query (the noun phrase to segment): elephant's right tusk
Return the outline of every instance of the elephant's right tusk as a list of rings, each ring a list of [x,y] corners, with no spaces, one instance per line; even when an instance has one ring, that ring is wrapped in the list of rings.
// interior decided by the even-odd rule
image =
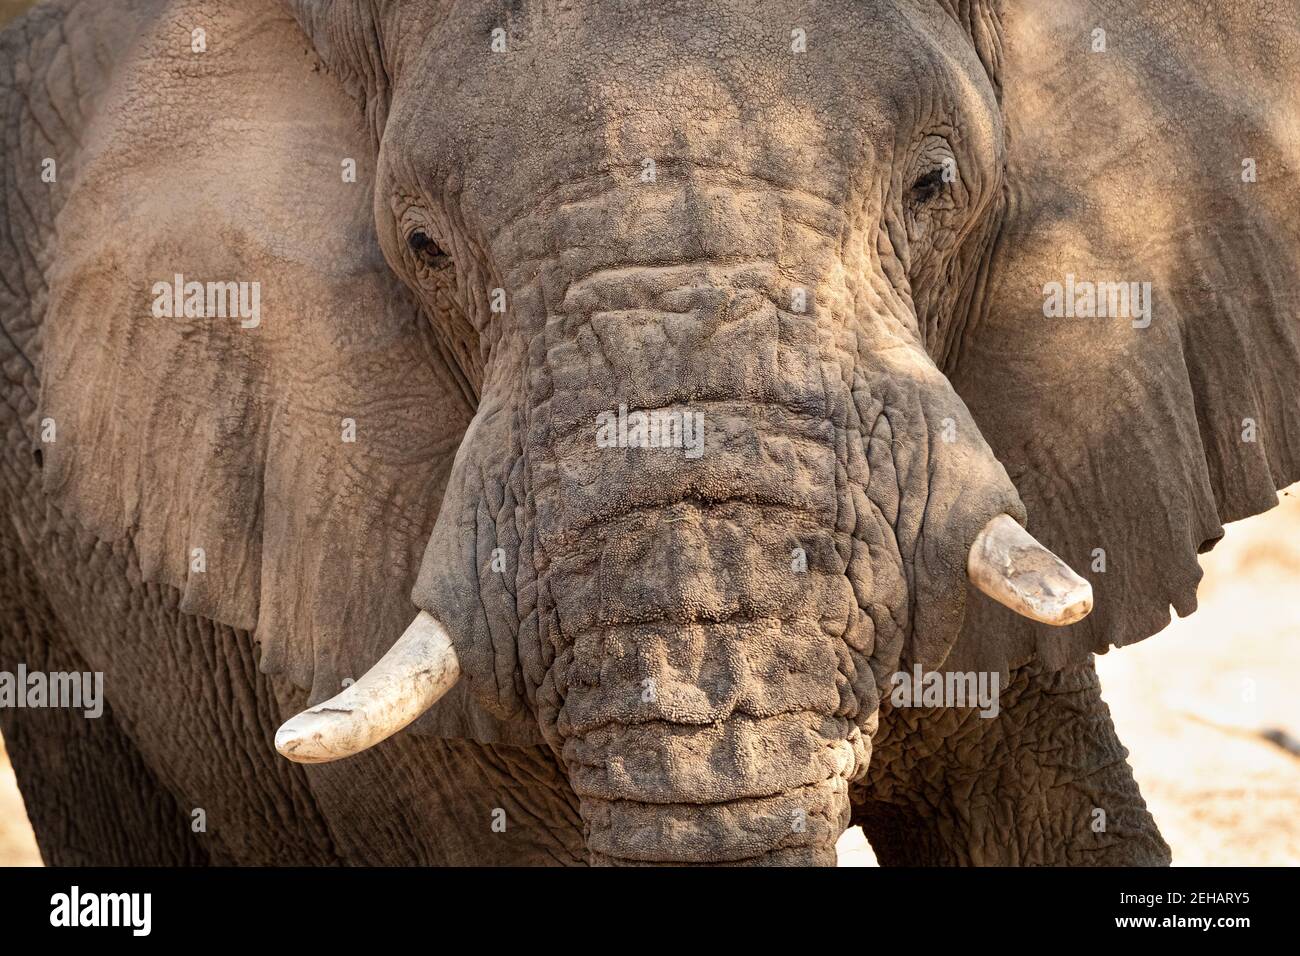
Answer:
[[[386,739],[419,717],[452,688],[461,672],[451,638],[436,618],[422,610],[388,652],[361,678],[334,697],[299,714],[282,724],[275,737],[275,749],[288,759],[302,763],[322,763],[354,755]]]
[[[1068,625],[1086,617],[1093,607],[1092,586],[1059,558],[1036,540],[1009,515],[1001,514],[990,520],[974,541],[968,555],[968,575],[972,584],[985,594],[1019,614],[1034,620],[1057,626]]]

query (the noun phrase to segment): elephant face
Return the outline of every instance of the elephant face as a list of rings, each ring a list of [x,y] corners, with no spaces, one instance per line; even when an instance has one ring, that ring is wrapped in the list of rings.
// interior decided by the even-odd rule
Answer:
[[[198,188],[180,142],[161,144],[153,160],[173,174],[159,200],[159,169],[121,173],[107,147],[139,135],[121,106],[143,95],[130,70],[112,85],[107,110],[62,216],[115,221],[93,185],[113,182],[120,218],[151,222],[152,242],[130,251],[70,240],[51,294],[66,323],[51,334],[50,363],[68,383],[92,339],[159,392],[204,388],[216,412],[123,398],[118,408],[154,442],[176,442],[207,467],[187,480],[144,458],[118,427],[95,439],[96,412],[67,384],[47,387],[44,400],[80,438],[47,457],[46,488],[100,535],[133,534],[145,578],[181,587],[183,609],[259,633],[265,670],[284,674],[322,700],[376,660],[414,604],[424,613],[372,675],[283,738],[310,760],[351,752],[411,720],[459,676],[458,689],[416,728],[511,743],[544,740],[565,763],[596,860],[830,862],[849,813],[848,783],[865,773],[883,689],[898,669],[962,666],[1001,671],[1036,654],[1053,664],[1145,636],[1194,600],[1197,550],[1295,476],[1300,439],[1283,372],[1299,364],[1288,304],[1300,285],[1284,189],[1263,183],[1249,198],[1199,169],[1240,149],[1205,113],[1243,59],[1284,77],[1298,43],[1260,47],[1245,12],[1191,83],[1179,83],[1130,53],[1089,50],[1093,12],[1080,0],[1055,11],[975,0],[708,4],[668,13],[596,3],[514,5],[299,0],[289,22],[237,3],[221,27],[244,41],[190,78],[188,116],[255,115],[219,191]],[[140,279],[165,258],[167,270],[264,275],[265,328],[174,328],[143,346],[127,322],[96,329],[87,317],[108,297],[130,315]],[[1011,515],[1078,567],[1091,567],[1105,614],[1053,631],[966,590],[972,552],[1005,559],[979,587],[1024,611],[1028,591],[1068,593],[1070,572],[1004,516]],[[1052,317],[1042,298],[1053,282],[1151,282],[1159,316]],[[1241,256],[1258,280],[1241,292],[1224,279],[1225,229],[1248,220],[1258,231]],[[1187,44],[1134,4],[1121,21],[1149,43]],[[1252,150],[1279,158],[1295,132],[1260,122]],[[1185,158],[1189,181],[1177,198],[1157,188],[1171,153]],[[222,571],[197,577],[180,556],[202,539]],[[1267,450],[1231,439],[1244,418],[1266,423]],[[1174,239],[1155,246],[1133,219],[1165,223]],[[1274,372],[1255,370],[1259,341],[1272,342]],[[1202,117],[1195,128],[1169,130],[1165,112]],[[141,56],[169,57],[160,27]],[[1137,133],[1114,126],[1116,109],[1137,115]],[[1068,131],[1054,110],[1067,97],[1075,105]],[[1163,122],[1160,150],[1138,133]],[[320,62],[300,56],[304,32]]]
[[[481,15],[452,12],[410,48],[399,48],[379,156],[375,210],[387,261],[433,315],[449,299],[458,317],[437,320],[477,384],[481,401],[415,589],[416,603],[449,626],[466,676],[498,705],[533,712],[584,801],[593,850],[612,859],[828,858],[848,816],[847,781],[866,768],[878,692],[916,632],[946,652],[960,623],[968,551],[979,530],[1000,513],[1024,514],[1013,487],[935,362],[990,235],[1000,186],[1001,130],[993,89],[968,38],[939,8],[824,4],[802,28],[825,43],[846,29],[858,39],[838,57],[803,52],[788,31],[745,33],[717,9],[664,20],[588,3],[512,22],[518,44],[540,35],[524,69],[483,41]],[[617,439],[626,415],[645,416],[651,436],[667,421],[667,443]],[[781,24],[784,12],[738,5],[730,14]],[[698,429],[691,447],[673,442],[674,428]]]

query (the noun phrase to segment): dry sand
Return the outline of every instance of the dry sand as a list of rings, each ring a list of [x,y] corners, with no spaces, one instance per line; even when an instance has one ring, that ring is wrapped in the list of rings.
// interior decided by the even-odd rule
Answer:
[[[41,862],[32,831],[26,817],[23,802],[17,788],[15,777],[4,748],[3,740],[0,740],[0,865],[11,866],[40,866]]]

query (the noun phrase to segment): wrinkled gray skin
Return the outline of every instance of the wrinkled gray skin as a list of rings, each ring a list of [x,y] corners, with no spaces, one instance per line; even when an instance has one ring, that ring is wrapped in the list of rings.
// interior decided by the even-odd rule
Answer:
[[[0,712],[41,849],[48,863],[832,863],[844,827],[860,822],[884,864],[1153,864],[1169,862],[1101,699],[1089,652],[1139,639],[1194,602],[1197,551],[1294,473],[1293,328],[1265,325],[1295,277],[1292,227],[1261,182],[1257,208],[1203,194],[1197,214],[1216,224],[1251,216],[1278,232],[1241,252],[1259,279],[1216,317],[1255,322],[1228,344],[1274,343],[1268,373],[1191,329],[1192,305],[1227,288],[1203,251],[1162,243],[1133,277],[1159,280],[1194,262],[1190,291],[1166,285],[1164,323],[1143,339],[1125,322],[1046,325],[1039,289],[1068,270],[1102,277],[1154,244],[1128,218],[1147,198],[1092,195],[1122,155],[1129,183],[1154,182],[1176,148],[1236,156],[1235,145],[1202,129],[1140,151],[1050,140],[1040,119],[1064,90],[1077,95],[1081,123],[1098,122],[1083,93],[1089,10],[1039,23],[1018,5],[936,2],[625,4],[320,3],[58,2],[12,25],[3,42],[5,282],[0,287],[5,384],[0,668],[104,670],[109,708],[98,722],[60,711]],[[277,724],[371,665],[419,606],[448,624],[464,671],[459,688],[414,727],[358,757],[310,769],[283,761],[270,746]],[[965,587],[965,556],[980,527],[1007,511],[1083,572],[1099,546],[1118,570],[1094,576],[1100,611],[1062,636],[1025,624]],[[152,318],[150,284],[173,275],[263,282],[263,326]],[[946,664],[1002,675],[1001,713],[888,706],[891,673]],[[706,453],[596,447],[595,415],[622,405],[703,412]],[[1271,445],[1241,452],[1196,413],[1256,375],[1230,412],[1263,420]],[[1287,21],[1265,71],[1295,56]],[[1227,249],[1206,231],[1180,230],[1178,242]],[[58,185],[38,181],[45,155],[61,157]],[[207,30],[208,52],[189,51],[193,26]],[[339,182],[342,158],[357,160],[357,182]],[[1111,19],[1158,19],[1135,3]],[[493,27],[506,28],[508,52],[489,49]],[[340,443],[339,420],[351,417],[359,440]],[[808,52],[790,52],[793,28],[805,30]],[[1091,416],[1077,402],[1110,387]]]

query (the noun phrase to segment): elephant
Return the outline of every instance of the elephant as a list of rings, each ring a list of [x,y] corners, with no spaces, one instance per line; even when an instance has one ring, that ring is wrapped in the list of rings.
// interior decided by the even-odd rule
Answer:
[[[57,706],[0,708],[0,722],[45,862],[64,865],[834,865],[840,834],[860,824],[882,865],[1161,865],[1171,862],[1102,698],[1093,656],[1145,639],[1196,607],[1199,560],[1232,521],[1267,510],[1300,474],[1299,10],[1267,0],[1211,4],[1172,0],[723,0],[679,5],[554,0],[45,0],[0,33],[2,131],[0,357],[5,373],[0,672],[103,675],[102,715]]]

